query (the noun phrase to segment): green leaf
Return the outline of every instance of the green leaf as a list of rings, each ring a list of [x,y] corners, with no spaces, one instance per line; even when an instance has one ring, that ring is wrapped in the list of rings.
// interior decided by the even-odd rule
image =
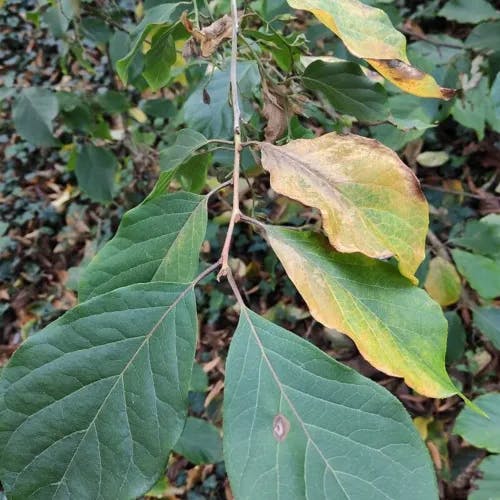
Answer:
[[[500,45],[500,22],[486,22],[478,25],[471,31],[465,42],[466,47],[475,49],[476,50],[496,50]]]
[[[493,455],[487,457],[483,460],[477,470],[482,474],[480,479],[473,480],[474,484],[478,489],[473,490],[468,496],[468,500],[498,500],[500,489],[500,455]]]
[[[109,291],[135,283],[146,283],[152,281],[188,282],[197,274],[200,248],[206,232],[207,216],[207,201],[205,197],[180,192],[151,198],[125,214],[114,238],[101,249],[84,271],[79,288],[80,302]]]
[[[88,195],[91,200],[99,202],[108,202],[113,199],[113,195],[115,180],[115,175],[118,167],[118,163],[114,154],[108,149],[104,147],[98,147],[90,144],[82,147],[77,156],[75,171],[79,187]]]
[[[461,436],[469,443],[479,448],[484,448],[493,453],[500,453],[500,393],[490,393],[478,397],[472,402],[486,413],[487,417],[482,416],[469,407],[465,407],[460,413],[456,420],[453,433]]]
[[[169,453],[181,434],[186,416],[188,388],[195,349],[197,329],[195,297],[192,284],[149,283],[122,288],[79,305],[24,343],[2,373],[0,393],[0,477],[10,499],[45,498],[135,498],[148,490],[163,472]]]
[[[306,341],[242,307],[239,324],[231,343],[226,365],[226,379],[224,405],[224,457],[233,493],[238,500],[255,499],[257,487],[259,500],[282,498],[288,500],[349,498],[354,499],[437,499],[436,481],[428,454],[407,413],[397,399],[384,389],[351,369],[337,362]]]
[[[499,18],[500,14],[487,0],[474,0],[473,4],[468,0],[449,0],[441,9],[437,14],[449,20],[461,23],[466,23],[475,24],[487,20]]]
[[[495,258],[500,258],[500,214],[491,214],[479,220],[471,220],[467,222],[462,236],[449,238],[449,241],[454,244],[468,249],[476,253]]]
[[[166,3],[159,5],[147,10],[145,16],[132,33],[132,39],[130,49],[126,56],[120,59],[116,64],[116,70],[123,83],[127,84],[129,77],[128,72],[136,54],[140,49],[144,41],[154,26],[159,25],[167,24],[175,21],[175,12],[177,8],[182,2],[177,3]]]
[[[117,91],[112,90],[108,90],[103,94],[97,95],[97,100],[98,104],[102,107],[105,112],[112,114],[121,113],[126,111],[131,107],[130,103],[125,94]]]
[[[190,391],[197,392],[206,392],[208,388],[208,377],[204,370],[199,364],[195,362],[193,368],[191,380],[190,385]]]
[[[149,195],[145,198],[144,202],[149,201],[153,199],[163,195],[167,193],[170,184],[174,177],[176,173],[176,169],[175,169],[164,172],[161,172],[159,177],[155,184],[154,188]]]
[[[157,31],[153,37],[151,43],[151,47],[146,54],[144,60],[144,65],[143,76],[152,90],[157,90],[165,86],[168,82],[170,78],[170,68],[176,61],[177,57],[175,43],[171,33],[173,28],[167,27]]]
[[[453,105],[451,112],[454,119],[462,125],[466,127],[471,128],[475,131],[479,140],[483,140],[487,113],[489,92],[487,80],[484,76],[479,82],[477,86],[465,92],[464,96],[460,99],[456,99]]]
[[[13,108],[13,121],[17,131],[23,139],[37,146],[54,146],[58,144],[53,135],[53,121],[59,112],[58,101],[56,95],[46,89],[38,87],[32,87],[23,89],[16,99]]]
[[[97,17],[87,16],[82,18],[80,25],[84,34],[95,42],[99,44],[104,44],[108,43],[111,38],[113,34],[112,30],[109,26],[103,19]]]
[[[210,153],[203,154],[194,156],[180,166],[177,170],[176,177],[180,182],[183,189],[190,192],[196,193],[200,193],[203,189],[206,183],[207,179],[208,168],[212,161],[212,154]]]
[[[432,397],[445,397],[458,393],[445,371],[445,357],[447,324],[440,307],[421,289],[414,286],[399,274],[395,266],[357,254],[343,254],[333,251],[324,237],[314,233],[266,226],[267,237],[288,275],[306,302],[313,317],[324,325],[346,334],[355,342],[362,355],[376,368],[393,376],[404,377],[406,383],[420,393]]]
[[[229,67],[223,70],[213,69],[205,80],[197,87],[184,104],[183,110],[187,126],[199,131],[208,138],[227,139],[232,137],[233,123],[232,109],[229,103],[230,73]],[[243,120],[249,120],[254,110],[246,98],[251,97],[260,83],[260,75],[256,61],[240,61],[237,66],[238,86]]]
[[[488,123],[495,131],[500,133],[500,73],[497,73],[497,75],[492,86],[490,90],[489,99],[486,115],[486,119]],[[500,28],[500,22],[499,24],[499,30]]]
[[[215,464],[223,461],[222,440],[219,431],[215,426],[204,420],[192,417],[188,417],[183,431],[180,438],[174,447],[174,451],[181,455],[194,464]]]
[[[307,89],[319,91],[323,94],[339,113],[351,115],[363,122],[374,122],[387,120],[389,113],[386,91],[380,84],[370,81],[364,74],[358,64],[347,62],[326,63],[322,61],[316,61],[307,66],[302,78],[303,84]]]
[[[179,166],[189,159],[192,154],[198,149],[206,145],[208,142],[207,138],[195,130],[189,129],[182,129],[177,134],[173,145],[163,149],[160,153],[160,167],[162,171],[167,171],[175,168]]]
[[[70,22],[70,20],[62,11],[59,5],[49,7],[43,14],[42,17],[43,20],[48,26],[55,38],[63,38],[67,32]]]
[[[459,314],[455,311],[448,311],[444,313],[448,323],[448,332],[446,354],[446,363],[449,364],[456,362],[463,356],[465,350],[466,336],[466,332]]]
[[[467,280],[472,288],[474,288],[484,299],[493,299],[500,296],[500,261],[491,259],[480,255],[477,255],[457,249],[453,249],[452,255],[459,271]]]
[[[473,310],[473,325],[490,340],[496,348],[500,350],[500,308],[491,306],[492,307],[487,306],[485,307],[478,307]]]

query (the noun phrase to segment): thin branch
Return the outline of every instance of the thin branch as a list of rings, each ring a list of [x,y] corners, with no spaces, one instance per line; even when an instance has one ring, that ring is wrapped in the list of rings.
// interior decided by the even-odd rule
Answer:
[[[231,270],[229,269],[226,276],[229,283],[237,301],[242,307],[246,307],[245,303],[234,279],[234,277]]]
[[[249,224],[255,225],[264,230],[265,232],[266,228],[266,225],[258,220],[254,218],[248,216],[244,214],[240,214],[240,219],[245,222]]]
[[[448,189],[423,183],[420,184],[423,188],[441,192],[458,196],[471,197],[469,198],[479,199],[483,199],[483,197],[479,195],[474,194],[467,192]]]
[[[450,262],[452,261],[450,257],[449,252],[446,246],[438,237],[433,231],[429,229],[427,235],[427,239],[437,255]]]
[[[209,198],[214,194],[226,187],[232,184],[232,179],[229,180],[224,182],[212,190],[208,192],[206,196]]]
[[[234,142],[230,140],[216,139],[211,139],[207,141],[207,144],[217,143],[219,144],[234,145]]]
[[[230,74],[231,96],[233,111],[234,151],[233,184],[233,205],[228,229],[221,254],[221,268],[218,274],[218,279],[223,276],[228,274],[229,270],[229,254],[234,228],[240,217],[239,200],[240,157],[242,148],[241,143],[240,118],[241,115],[239,105],[238,90],[237,86],[238,82],[237,68],[238,38],[239,25],[237,7],[237,0],[231,0],[231,15],[233,24],[232,31],[231,58]]]
[[[217,262],[211,265],[206,269],[199,274],[192,282],[192,286],[196,285],[198,283],[207,276],[217,269],[221,264],[220,258]]]
[[[466,50],[466,47],[455,44],[435,40],[424,34],[420,34],[410,30],[402,29],[401,31],[405,34],[416,39],[427,42],[438,47],[444,47],[451,48],[459,50]]]

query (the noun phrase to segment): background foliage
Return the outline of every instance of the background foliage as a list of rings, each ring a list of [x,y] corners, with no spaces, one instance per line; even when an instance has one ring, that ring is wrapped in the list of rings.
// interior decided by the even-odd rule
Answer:
[[[345,50],[338,38],[304,11],[292,20],[290,8],[281,0],[246,2],[239,81],[245,135],[254,140],[311,138],[322,133],[351,131],[377,139],[397,151],[419,177],[432,210],[426,260],[417,273],[420,283],[444,309],[449,326],[447,365],[456,384],[492,416],[492,429],[478,423],[456,396],[440,402],[414,394],[401,380],[380,373],[363,360],[348,338],[315,322],[272,253],[268,254],[260,237],[246,226],[237,226],[233,266],[255,311],[311,340],[334,358],[353,366],[394,393],[409,410],[433,457],[443,498],[488,498],[499,478],[497,434],[500,411],[499,351],[500,231],[498,190],[500,113],[500,15],[491,1],[459,1],[365,1],[384,10],[409,39],[408,58],[446,87],[462,89],[456,98],[447,102],[411,96],[382,81]],[[6,0],[0,13],[0,62],[2,69],[0,146],[4,159],[0,180],[0,315],[2,364],[21,342],[74,305],[80,271],[113,234],[122,215],[148,195],[159,174],[166,180],[176,166],[175,184],[193,193],[190,203],[196,203],[196,194],[225,180],[232,163],[231,152],[210,143],[211,138],[232,138],[232,112],[228,101],[229,71],[217,50],[205,59],[181,49],[190,35],[183,24],[156,33],[150,41],[156,52],[143,54],[139,46],[148,37],[148,24],[178,18],[183,9],[173,4],[158,17],[157,1],[41,2]],[[154,489],[156,497],[223,498],[230,495],[221,456],[219,432],[205,422],[220,426],[224,365],[229,339],[238,319],[227,290],[209,277],[196,292],[202,327],[196,376],[190,389],[191,415],[205,420],[190,420],[182,446],[170,461],[165,480]],[[242,163],[250,184],[245,186],[248,207],[274,222],[318,225],[318,211],[276,195],[250,152],[245,150]],[[223,213],[209,221],[202,254],[211,261],[219,255],[223,230],[228,221],[226,192],[210,201],[209,213]],[[198,2],[201,21],[206,24],[228,12],[228,2]],[[290,74],[300,68],[300,82],[309,92],[303,94]],[[272,123],[272,105],[284,111],[285,118]],[[314,56],[329,54],[328,60],[314,60]],[[129,83],[124,87],[116,71]],[[191,154],[197,150],[195,170]],[[167,71],[157,61],[168,61]],[[209,62],[215,69],[207,76]]]

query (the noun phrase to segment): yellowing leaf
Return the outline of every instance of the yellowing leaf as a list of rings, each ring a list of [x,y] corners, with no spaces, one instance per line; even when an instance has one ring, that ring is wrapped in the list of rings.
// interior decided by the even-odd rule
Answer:
[[[314,233],[266,226],[267,238],[289,276],[306,302],[314,318],[329,328],[334,328],[348,335],[356,344],[360,352],[373,366],[390,375],[404,378],[406,383],[420,393],[429,397],[447,397],[458,392],[445,371],[445,361],[447,322],[439,306],[421,289],[412,285],[400,275],[391,264],[370,259],[360,254],[341,254],[332,250],[324,237]]]
[[[461,285],[460,278],[453,264],[439,256],[434,258],[430,261],[429,268],[424,287],[432,298],[442,306],[447,306],[455,303],[459,300],[461,292]]]
[[[414,274],[425,255],[425,240],[428,223],[428,207],[417,180],[412,171],[404,165],[395,153],[376,141],[359,136],[330,133],[318,138],[294,140],[282,147],[261,142],[262,165],[271,175],[271,184],[274,190],[321,211],[324,229],[332,245],[341,252],[361,252],[373,258],[387,258],[394,255],[398,260],[401,273],[416,283]]]
[[[287,0],[291,7],[310,11],[342,40],[350,52],[356,56],[364,59],[386,78],[401,89],[417,96],[450,99],[455,94],[454,90],[440,87],[436,82],[433,77],[411,66],[406,54],[406,38],[394,28],[387,14],[380,9],[366,5],[357,0]]]

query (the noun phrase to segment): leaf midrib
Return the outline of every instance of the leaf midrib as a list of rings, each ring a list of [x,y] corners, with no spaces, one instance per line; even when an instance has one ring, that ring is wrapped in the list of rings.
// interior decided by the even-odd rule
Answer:
[[[326,467],[331,471],[337,482],[347,498],[351,498],[347,493],[339,479],[338,479],[336,471],[331,466],[322,452],[309,433],[305,425],[293,403],[288,396],[280,379],[269,359],[265,351],[265,349],[259,337],[246,307],[242,307],[241,314],[245,315],[250,327],[253,336],[261,352],[261,355],[265,362],[283,397],[286,401],[300,425],[308,441],[313,444],[313,445],[324,462]]]
[[[119,382],[123,380],[123,377],[138,355],[143,348],[158,329],[169,314],[187,294],[193,287],[195,283],[190,283],[184,290],[172,303],[153,326],[145,336],[143,340],[135,352],[120,373],[114,375],[117,379],[108,392],[102,403],[97,410],[95,415],[87,427],[60,480],[56,483],[50,483],[59,485],[51,498],[55,498],[64,480],[66,475],[72,464],[83,442],[106,404],[109,398],[116,388]],[[11,489],[14,489],[18,480],[26,469],[35,461],[31,460],[17,475]],[[11,436],[17,431],[15,428]],[[83,428],[77,432],[84,432]],[[64,436],[60,439],[63,439],[68,436]]]

